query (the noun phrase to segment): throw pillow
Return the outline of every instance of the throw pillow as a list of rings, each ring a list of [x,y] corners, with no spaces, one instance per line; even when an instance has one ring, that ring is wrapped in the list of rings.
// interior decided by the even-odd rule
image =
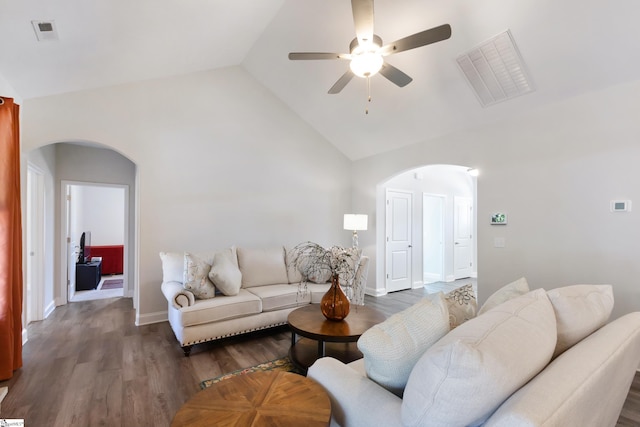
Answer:
[[[367,330],[359,339],[357,343],[359,350],[363,353],[365,369],[368,377],[395,394],[401,396],[413,367],[422,354],[434,343],[449,331],[449,324],[446,305],[442,294],[438,294],[433,302],[426,298],[406,309],[391,316],[383,322]]]
[[[334,247],[331,248],[332,254],[332,259],[334,263],[332,266],[339,276],[340,284],[344,289],[353,285],[356,273],[360,263],[361,255],[361,250],[358,248],[348,248]]]
[[[196,299],[209,299],[215,297],[215,287],[208,277],[211,266],[201,259],[189,253],[184,253],[184,272],[183,287],[193,293]]]
[[[477,314],[479,315],[511,299],[529,292],[529,288],[527,280],[523,277],[506,285],[491,295],[481,307]]]
[[[443,337],[422,355],[411,372],[403,397],[401,415],[403,425],[412,426],[428,425],[441,426],[459,426],[480,425],[513,393],[541,371],[550,362],[556,343],[556,324],[554,311],[545,290],[540,289],[505,302],[498,307],[461,325]]]
[[[242,288],[246,288],[274,284],[288,284],[288,278],[286,269],[284,247],[281,246],[262,249],[246,248],[237,248],[238,265],[242,273]]]
[[[159,255],[162,262],[163,278],[163,282],[169,282],[173,281],[183,283],[184,277],[184,252],[160,252]]]
[[[557,321],[557,333],[558,337],[554,358],[607,323],[614,305],[614,299],[611,285],[575,285],[549,290],[547,294],[553,306]]]
[[[214,256],[213,264],[209,273],[208,276],[211,281],[219,291],[228,296],[238,295],[242,284],[242,273],[229,257],[222,253],[219,253]]]
[[[477,304],[475,295],[472,284],[467,284],[447,294],[445,299],[448,308],[450,329],[453,329],[476,316]]]

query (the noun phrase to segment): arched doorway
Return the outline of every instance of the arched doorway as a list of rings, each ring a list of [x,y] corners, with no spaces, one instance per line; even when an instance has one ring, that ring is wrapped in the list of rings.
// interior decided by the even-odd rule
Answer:
[[[44,232],[43,240],[44,244],[44,278],[42,288],[38,290],[42,301],[44,318],[56,308],[54,307],[68,303],[67,281],[68,265],[65,221],[66,217],[66,196],[61,182],[77,182],[120,187],[128,189],[126,216],[129,225],[125,238],[126,255],[124,261],[126,268],[125,276],[126,286],[124,296],[133,297],[134,309],[138,306],[137,295],[136,270],[137,234],[138,214],[136,207],[137,190],[136,185],[138,171],[136,164],[122,154],[102,144],[83,142],[66,142],[48,144],[27,152],[27,163],[37,168],[43,175],[46,196],[43,204]]]
[[[397,174],[378,185],[377,194],[377,213],[379,228],[376,238],[377,258],[382,261],[376,270],[377,295],[398,290],[422,287],[429,282],[451,282],[466,277],[477,278],[477,257],[475,233],[476,225],[476,177],[468,173],[471,168],[454,165],[429,165]]]

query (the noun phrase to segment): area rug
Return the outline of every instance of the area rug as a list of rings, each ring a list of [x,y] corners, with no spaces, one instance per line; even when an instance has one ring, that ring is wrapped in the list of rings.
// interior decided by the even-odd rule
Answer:
[[[100,289],[102,290],[123,288],[123,279],[106,279],[103,283]]]
[[[233,377],[237,375],[242,375],[254,372],[273,371],[284,371],[302,374],[291,362],[288,357],[283,357],[247,368],[241,369],[210,379],[202,381],[200,384],[201,389],[204,389],[216,383]]]

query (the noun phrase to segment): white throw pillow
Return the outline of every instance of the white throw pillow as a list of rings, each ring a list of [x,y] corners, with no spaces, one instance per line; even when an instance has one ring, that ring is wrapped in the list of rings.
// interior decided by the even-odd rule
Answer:
[[[228,296],[238,295],[242,284],[242,273],[232,260],[223,253],[219,253],[214,256],[213,264],[209,273],[208,276],[211,281],[219,291]]]
[[[476,316],[477,307],[477,303],[472,284],[467,284],[447,294],[445,300],[448,308],[450,329],[453,329]]]
[[[173,281],[183,283],[184,279],[184,252],[160,252],[159,255],[162,262],[163,278],[163,282],[169,282]]]
[[[554,310],[544,290],[539,289],[506,302],[498,307],[461,325],[446,335],[425,352],[413,368],[404,393],[401,411],[402,424],[408,426],[458,426],[479,425],[491,415],[500,404],[542,370],[551,359],[556,343],[556,326]]]
[[[553,306],[557,320],[558,338],[554,356],[555,357],[574,345],[607,323],[613,309],[614,299],[611,285],[573,285],[548,291],[547,294]]]
[[[211,268],[209,264],[192,254],[185,252],[184,257],[184,280],[183,287],[193,293],[196,299],[209,299],[215,297],[215,288],[213,284],[208,278],[208,274]]]
[[[523,277],[508,284],[492,294],[481,307],[477,314],[479,315],[511,299],[529,292],[529,288],[527,280]]]
[[[357,346],[363,354],[365,367],[368,377],[397,395],[401,396],[413,367],[422,354],[434,343],[449,331],[449,324],[447,308],[442,294],[438,294],[433,302],[426,298],[406,309],[389,317],[388,319],[366,331],[357,342]]]

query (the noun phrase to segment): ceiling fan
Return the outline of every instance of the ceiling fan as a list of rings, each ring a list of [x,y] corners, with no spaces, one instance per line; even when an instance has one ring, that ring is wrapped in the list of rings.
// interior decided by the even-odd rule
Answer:
[[[314,52],[292,52],[287,56],[291,60],[330,60],[337,59],[350,60],[350,67],[329,90],[328,94],[337,94],[356,76],[369,79],[378,72],[399,87],[404,87],[412,81],[411,77],[385,61],[383,57],[448,39],[451,35],[451,27],[447,24],[432,28],[400,39],[386,45],[382,45],[382,39],[373,32],[374,10],[374,0],[351,0],[356,36],[351,42],[349,48],[350,54]]]

